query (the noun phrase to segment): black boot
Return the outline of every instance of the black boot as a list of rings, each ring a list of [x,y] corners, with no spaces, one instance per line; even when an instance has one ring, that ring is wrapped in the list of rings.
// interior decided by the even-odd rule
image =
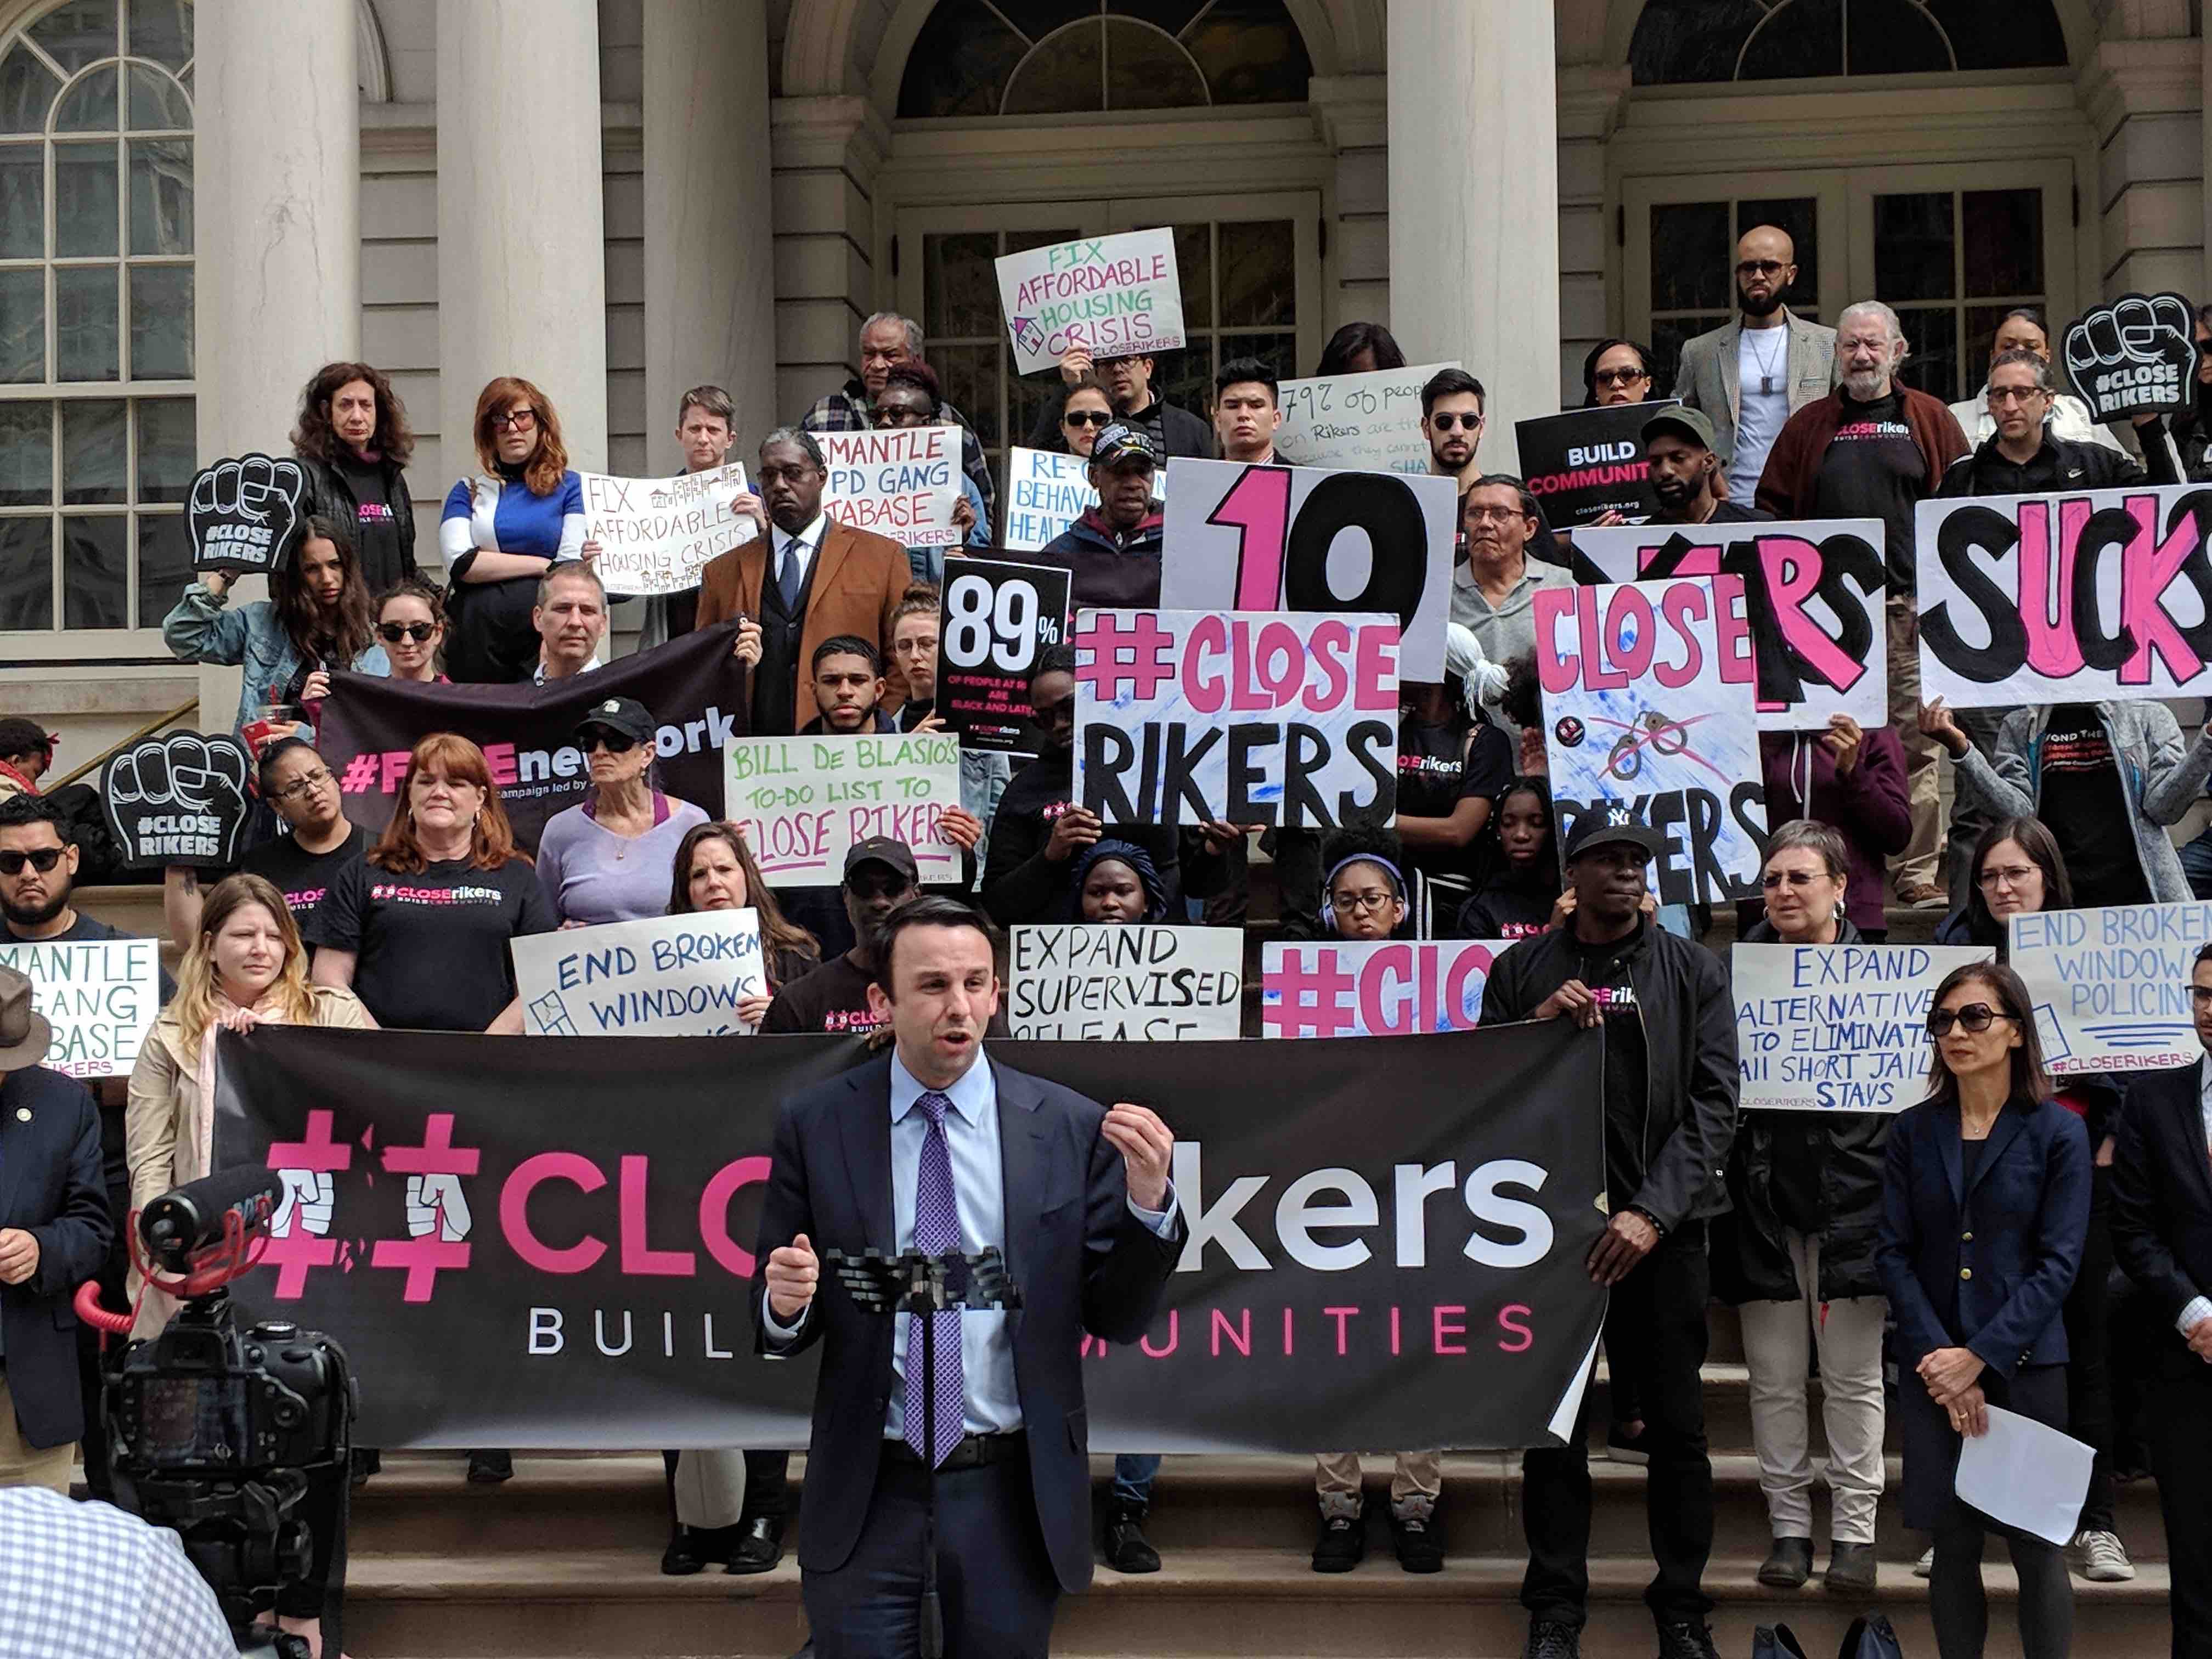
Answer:
[[[1125,1574],[1143,1574],[1158,1571],[1162,1564],[1159,1554],[1146,1538],[1140,1528],[1148,1512],[1146,1506],[1118,1502],[1109,1507],[1104,1533],[1104,1553],[1107,1563],[1115,1571]]]
[[[1795,1589],[1802,1587],[1810,1577],[1813,1558],[1813,1540],[1808,1537],[1782,1536],[1775,1539],[1769,1556],[1756,1572],[1759,1583],[1773,1588]]]

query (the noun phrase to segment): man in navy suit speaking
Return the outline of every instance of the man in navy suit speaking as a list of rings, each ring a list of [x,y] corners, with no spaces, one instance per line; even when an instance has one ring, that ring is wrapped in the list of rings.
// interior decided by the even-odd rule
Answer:
[[[1174,1136],[1147,1107],[1098,1103],[985,1059],[981,1037],[1000,1000],[988,922],[959,901],[924,896],[897,908],[879,929],[871,1005],[894,1030],[894,1053],[787,1101],[779,1116],[757,1255],[767,1264],[754,1296],[760,1352],[777,1358],[824,1345],[813,1415],[799,1553],[805,1600],[818,1659],[879,1659],[918,1652],[922,1540],[933,1473],[925,1466],[921,1331],[911,1316],[871,1316],[839,1291],[819,1297],[819,1251],[1000,1251],[1024,1302],[1018,1311],[963,1311],[934,1316],[938,1568],[947,1659],[1008,1659],[1047,1653],[1057,1595],[1083,1589],[1091,1577],[1087,1427],[1079,1360],[1082,1333],[1126,1344],[1146,1332],[1187,1234],[1170,1181]]]

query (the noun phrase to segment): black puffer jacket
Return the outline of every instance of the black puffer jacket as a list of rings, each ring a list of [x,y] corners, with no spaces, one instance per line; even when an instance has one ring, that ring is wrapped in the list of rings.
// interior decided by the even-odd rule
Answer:
[[[1802,1137],[1820,1158],[1822,1194],[1829,1219],[1820,1246],[1818,1298],[1820,1302],[1881,1294],[1875,1261],[1886,1146],[1892,1118],[1887,1113],[1755,1111],[1743,1113],[1726,1172],[1732,1212],[1714,1226],[1710,1251],[1715,1297],[1735,1306],[1750,1301],[1792,1301],[1802,1296],[1771,1192],[1776,1148],[1784,1137]],[[1744,943],[1780,943],[1770,922],[1761,920],[1743,934]],[[1862,943],[1861,933],[1846,919],[1839,922],[1838,945]]]
[[[366,558],[362,562],[364,581],[373,599],[403,578],[417,571],[415,553],[416,532],[412,503],[403,468],[386,463],[381,468],[399,554],[396,568],[380,564],[373,569]],[[298,457],[309,477],[308,501],[303,504],[309,514],[331,519],[352,530],[357,527],[359,501],[341,470],[325,459],[309,456]]]

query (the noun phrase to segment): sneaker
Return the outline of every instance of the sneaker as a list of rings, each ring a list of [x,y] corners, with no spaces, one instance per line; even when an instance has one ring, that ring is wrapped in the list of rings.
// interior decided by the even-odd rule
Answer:
[[[2126,1550],[2117,1534],[2108,1530],[2082,1530],[2074,1540],[2075,1569],[2087,1580],[2097,1583],[2131,1582],[2137,1575]]]
[[[1616,1422],[1609,1425],[1607,1439],[1607,1455],[1612,1462],[1642,1466],[1649,1466],[1648,1429],[1632,1436],[1625,1425]]]
[[[1766,1587],[1793,1589],[1802,1588],[1811,1576],[1814,1546],[1811,1537],[1783,1536],[1774,1539],[1770,1554],[1757,1571],[1757,1582]]]
[[[1444,1563],[1443,1542],[1431,1507],[1425,1513],[1409,1511],[1401,1515],[1394,1510],[1391,1520],[1395,1551],[1401,1569],[1409,1573],[1432,1573],[1441,1571]]]
[[[1143,1506],[1123,1504],[1114,1506],[1108,1515],[1104,1534],[1103,1552],[1108,1565],[1122,1574],[1146,1574],[1160,1571],[1161,1557],[1143,1534],[1141,1526],[1148,1510]]]
[[[1849,1595],[1870,1595],[1876,1589],[1877,1572],[1875,1547],[1872,1543],[1832,1542],[1829,1565],[1824,1577],[1824,1587],[1832,1593]]]
[[[471,1450],[467,1456],[466,1480],[472,1484],[500,1484],[514,1477],[514,1469],[511,1453],[504,1449],[491,1450]]]
[[[1948,908],[1949,901],[1947,890],[1931,882],[1919,882],[1899,890],[1898,897],[1903,905],[1914,908]]]
[[[1702,1621],[1694,1620],[1674,1623],[1662,1623],[1657,1627],[1659,1644],[1659,1659],[1719,1659],[1709,1627]]]
[[[1323,1516],[1312,1558],[1313,1570],[1319,1573],[1350,1572],[1364,1559],[1365,1541],[1364,1522],[1360,1516]]]
[[[1523,1659],[1580,1659],[1579,1630],[1575,1626],[1558,1621],[1532,1621],[1524,1650]]]
[[[1912,1575],[1923,1580],[1929,1577],[1932,1571],[1934,1551],[1931,1545],[1917,1560],[1911,1569]]]

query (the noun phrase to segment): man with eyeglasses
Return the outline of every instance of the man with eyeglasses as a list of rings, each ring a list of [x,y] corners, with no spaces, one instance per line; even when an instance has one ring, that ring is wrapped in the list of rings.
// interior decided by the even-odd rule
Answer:
[[[1684,343],[1675,376],[1674,394],[1686,406],[1703,411],[1714,424],[1715,450],[1725,468],[1729,495],[1750,501],[1772,445],[1791,415],[1826,394],[1834,383],[1834,331],[1794,314],[1784,301],[1798,273],[1793,242],[1786,232],[1768,224],[1747,230],[1737,244],[1734,276],[1740,305],[1737,319]]]
[[[923,361],[924,336],[919,324],[898,313],[878,312],[862,323],[857,341],[861,374],[817,401],[801,419],[798,429],[806,433],[869,431],[874,425],[875,402],[891,368]],[[995,498],[988,461],[970,422],[950,404],[940,402],[941,419],[962,427],[962,470],[975,484],[988,519]]]
[[[1487,664],[1505,665],[1534,650],[1534,596],[1540,588],[1571,585],[1568,571],[1531,557],[1531,544],[1544,529],[1536,502],[1519,477],[1508,474],[1484,474],[1466,486],[1458,503],[1466,556],[1453,568],[1449,620],[1470,630]]]
[[[887,373],[874,404],[875,425],[879,428],[915,428],[947,423],[938,376],[927,364],[917,360],[896,366]],[[954,507],[953,526],[963,533],[966,546],[988,549],[992,543],[988,507],[973,479],[962,473],[962,498]],[[909,545],[905,549],[915,580],[941,587],[944,581],[946,549],[939,545]]]
[[[540,658],[533,676],[533,684],[541,686],[599,668],[598,652],[608,628],[607,595],[599,576],[586,564],[571,562],[553,565],[540,580],[532,621],[541,639]]]

